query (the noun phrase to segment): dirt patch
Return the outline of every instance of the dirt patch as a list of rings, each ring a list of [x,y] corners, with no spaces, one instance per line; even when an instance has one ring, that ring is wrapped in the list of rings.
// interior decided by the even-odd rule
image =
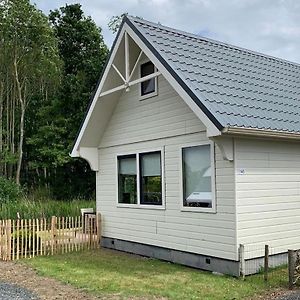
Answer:
[[[113,295],[97,297],[90,294],[73,286],[63,283],[52,278],[41,276],[35,270],[20,263],[12,262],[6,262],[0,261],[0,283],[8,284],[12,284],[25,289],[30,292],[32,292],[34,297],[30,299],[51,300],[100,300],[98,299],[107,300],[119,300],[124,298],[117,294]],[[158,297],[128,297],[127,300],[165,300],[165,298]],[[11,300],[17,300],[15,298]]]
[[[40,299],[54,300],[65,300],[69,299],[76,300],[92,300],[99,299],[101,298],[94,297],[72,286],[64,284],[54,279],[40,276],[32,269],[21,264],[12,262],[0,262],[0,281],[6,283],[12,283],[31,291]],[[100,299],[106,299],[104,296]]]
[[[113,300],[125,299],[117,294],[114,295],[97,297],[90,294],[73,286],[63,283],[52,278],[45,277],[40,275],[33,269],[20,263],[12,262],[6,262],[0,261],[0,283],[9,284],[13,284],[19,287],[24,288],[30,292],[32,292],[35,297],[30,299],[61,300],[94,300],[98,299]],[[259,300],[257,299],[266,300],[300,300],[300,291],[293,292],[282,289],[275,289],[265,294],[256,296],[253,298],[248,298],[248,300]],[[134,300],[165,299],[159,297],[129,297],[128,300]]]

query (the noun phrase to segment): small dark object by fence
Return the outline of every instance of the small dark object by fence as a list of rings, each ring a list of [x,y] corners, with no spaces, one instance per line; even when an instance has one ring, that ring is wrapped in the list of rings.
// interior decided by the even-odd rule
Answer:
[[[288,258],[289,276],[289,288],[292,289],[296,284],[300,282],[300,249],[296,250],[289,250],[288,253]]]

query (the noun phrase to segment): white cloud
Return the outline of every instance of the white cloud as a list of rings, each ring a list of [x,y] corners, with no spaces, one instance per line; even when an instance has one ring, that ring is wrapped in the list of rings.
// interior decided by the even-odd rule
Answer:
[[[76,1],[70,0],[35,0],[38,7],[46,12],[52,9],[62,6],[66,3],[73,3],[78,2],[82,4],[83,9],[87,15],[91,15],[96,22],[98,26],[102,27],[105,40],[110,46],[114,37],[108,29],[107,24],[112,15],[119,15],[125,12],[135,16],[139,16],[154,22],[159,22],[165,25],[190,32],[199,34],[246,48],[300,63],[300,0],[185,0],[81,0]]]

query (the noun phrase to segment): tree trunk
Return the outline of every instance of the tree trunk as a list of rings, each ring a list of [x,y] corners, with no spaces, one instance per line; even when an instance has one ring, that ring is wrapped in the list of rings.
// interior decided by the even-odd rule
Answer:
[[[20,178],[21,170],[23,155],[24,132],[24,124],[26,105],[25,99],[26,87],[25,85],[24,92],[24,98],[22,95],[22,89],[19,78],[18,69],[16,58],[14,60],[14,70],[17,87],[18,97],[18,99],[20,103],[21,108],[20,123],[20,133],[18,151],[18,158],[16,174],[16,183],[20,185]]]
[[[2,81],[0,83],[0,175],[3,176],[3,161],[1,157],[1,153],[3,153],[3,105],[4,89],[4,85]]]

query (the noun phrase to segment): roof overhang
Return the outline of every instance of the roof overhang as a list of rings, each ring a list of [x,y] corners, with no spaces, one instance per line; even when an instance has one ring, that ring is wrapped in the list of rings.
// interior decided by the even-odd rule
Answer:
[[[222,135],[232,136],[257,137],[265,138],[282,139],[300,141],[300,132],[293,132],[281,131],[262,129],[251,128],[235,127],[225,127],[222,131]]]

